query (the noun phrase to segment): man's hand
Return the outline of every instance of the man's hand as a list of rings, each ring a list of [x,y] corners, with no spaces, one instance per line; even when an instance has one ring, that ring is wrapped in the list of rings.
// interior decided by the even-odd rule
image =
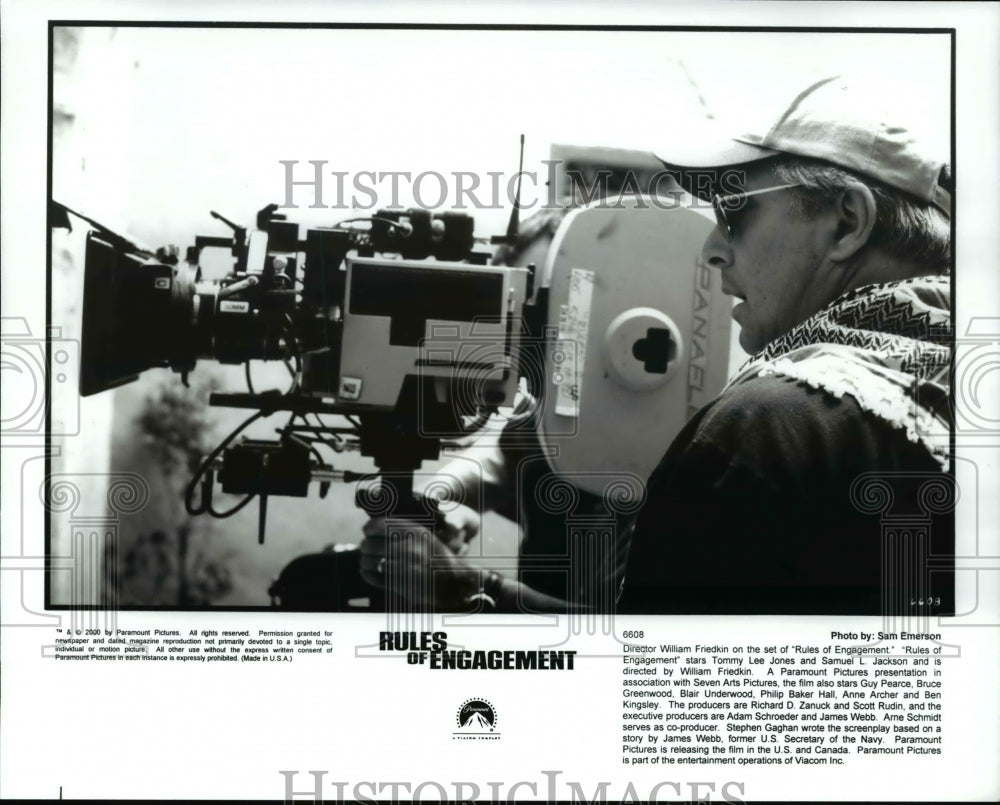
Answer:
[[[481,572],[459,557],[429,531],[426,527],[402,520],[374,518],[364,526],[365,539],[361,542],[361,575],[366,582],[403,598],[415,606],[431,611],[465,611],[471,608],[466,599],[479,591]]]
[[[437,537],[456,554],[462,556],[468,549],[468,543],[478,535],[481,523],[481,518],[478,512],[468,506],[457,504],[442,513],[442,523],[437,532]]]

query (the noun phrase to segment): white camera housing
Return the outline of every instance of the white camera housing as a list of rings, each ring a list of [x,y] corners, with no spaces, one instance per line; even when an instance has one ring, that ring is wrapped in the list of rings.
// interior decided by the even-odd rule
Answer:
[[[547,258],[545,276],[550,289],[548,322],[559,329],[545,359],[545,398],[539,434],[553,470],[581,488],[600,495],[610,473],[629,474],[645,480],[691,415],[719,394],[726,382],[730,347],[731,301],[721,290],[721,278],[698,258],[704,241],[714,225],[710,215],[681,204],[692,204],[688,196],[631,196],[605,199],[569,214],[557,232]]]

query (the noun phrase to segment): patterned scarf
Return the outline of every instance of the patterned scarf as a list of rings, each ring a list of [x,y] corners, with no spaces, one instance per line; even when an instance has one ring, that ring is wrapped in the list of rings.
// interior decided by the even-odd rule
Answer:
[[[953,337],[950,315],[950,276],[933,276],[865,286],[848,292],[749,359],[731,379],[728,388],[753,378],[777,374],[820,388],[838,398],[848,393],[865,410],[906,433],[909,441],[922,443],[946,472],[950,466],[950,438],[952,419],[950,400],[950,373]]]

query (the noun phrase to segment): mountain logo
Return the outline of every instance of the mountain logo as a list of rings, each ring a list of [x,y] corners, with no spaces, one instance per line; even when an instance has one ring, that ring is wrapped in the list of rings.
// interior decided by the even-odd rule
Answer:
[[[490,702],[481,698],[473,698],[464,701],[458,710],[456,718],[457,729],[453,735],[458,739],[483,739],[488,740],[500,738],[497,728],[497,715],[496,710]]]

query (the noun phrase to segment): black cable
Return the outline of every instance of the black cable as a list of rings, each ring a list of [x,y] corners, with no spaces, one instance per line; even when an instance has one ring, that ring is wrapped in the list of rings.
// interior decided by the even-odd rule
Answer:
[[[316,432],[321,433],[329,427],[322,420],[318,412],[306,412],[311,413],[314,418],[316,423],[314,427],[316,428]],[[304,421],[308,424],[308,420],[303,416]]]
[[[323,423],[318,413],[312,412],[316,420],[315,435],[321,443],[338,453],[343,451],[343,444],[344,440],[337,434],[333,434],[333,442],[322,433],[328,427]],[[303,415],[302,420],[307,426],[310,424],[307,415]]]
[[[252,494],[233,509],[226,513],[220,514],[214,511],[208,503],[197,509],[193,506],[192,500],[194,492],[200,481],[215,460],[232,441],[237,436],[251,424],[264,415],[264,411],[258,411],[249,417],[230,433],[209,455],[202,463],[185,490],[185,508],[188,514],[194,516],[207,512],[216,517],[226,517],[233,514],[248,503],[256,494]]]
[[[308,444],[314,452],[318,459],[322,462],[322,457],[313,445],[318,442],[336,452],[342,452],[343,448],[342,444],[334,444],[321,432],[326,428],[320,420],[318,427],[309,422],[306,414],[293,414],[289,424],[296,418],[301,419],[304,427],[313,429],[310,431],[305,431],[306,436],[298,440],[302,441],[309,440]],[[292,434],[292,438],[297,438],[299,434]],[[337,436],[338,442],[342,441]]]
[[[207,510],[212,517],[219,519],[224,519],[235,514],[241,510],[256,497],[256,493],[251,493],[239,503],[230,509],[224,512],[218,512],[210,507]]]
[[[294,323],[290,315],[285,312],[284,319],[285,326],[280,333],[284,339],[295,362],[294,370],[289,360],[288,354],[282,359],[292,378],[292,382],[285,395],[291,394],[298,388],[301,365],[300,348],[294,333]]]
[[[295,368],[292,367],[287,358],[284,359],[284,363],[292,378],[292,382],[286,392],[286,396],[293,394],[297,390],[299,383],[299,374],[301,370],[301,362],[299,356],[295,354]]]
[[[278,431],[283,438],[289,438],[307,447],[321,464],[325,464],[322,456],[314,445],[313,441],[323,441],[321,437],[317,438],[314,434],[312,437],[302,436],[291,432],[291,428],[297,419],[301,419],[306,426],[310,426],[304,414],[299,414],[292,412],[284,429]]]
[[[382,222],[401,230],[405,232],[408,230],[412,233],[412,226],[408,224],[399,222],[394,220],[378,216],[372,216],[370,217],[361,217],[343,220],[336,224],[334,228],[345,228],[351,231],[367,232],[371,230],[358,230],[344,226],[345,224],[360,223],[371,223],[377,221]]]
[[[291,317],[286,313],[283,319],[284,326],[282,329],[281,334],[285,341],[290,353],[297,356],[300,350],[294,331],[294,323]]]
[[[245,363],[245,374],[247,387],[250,394],[256,394],[251,378],[250,362],[249,358]]]

